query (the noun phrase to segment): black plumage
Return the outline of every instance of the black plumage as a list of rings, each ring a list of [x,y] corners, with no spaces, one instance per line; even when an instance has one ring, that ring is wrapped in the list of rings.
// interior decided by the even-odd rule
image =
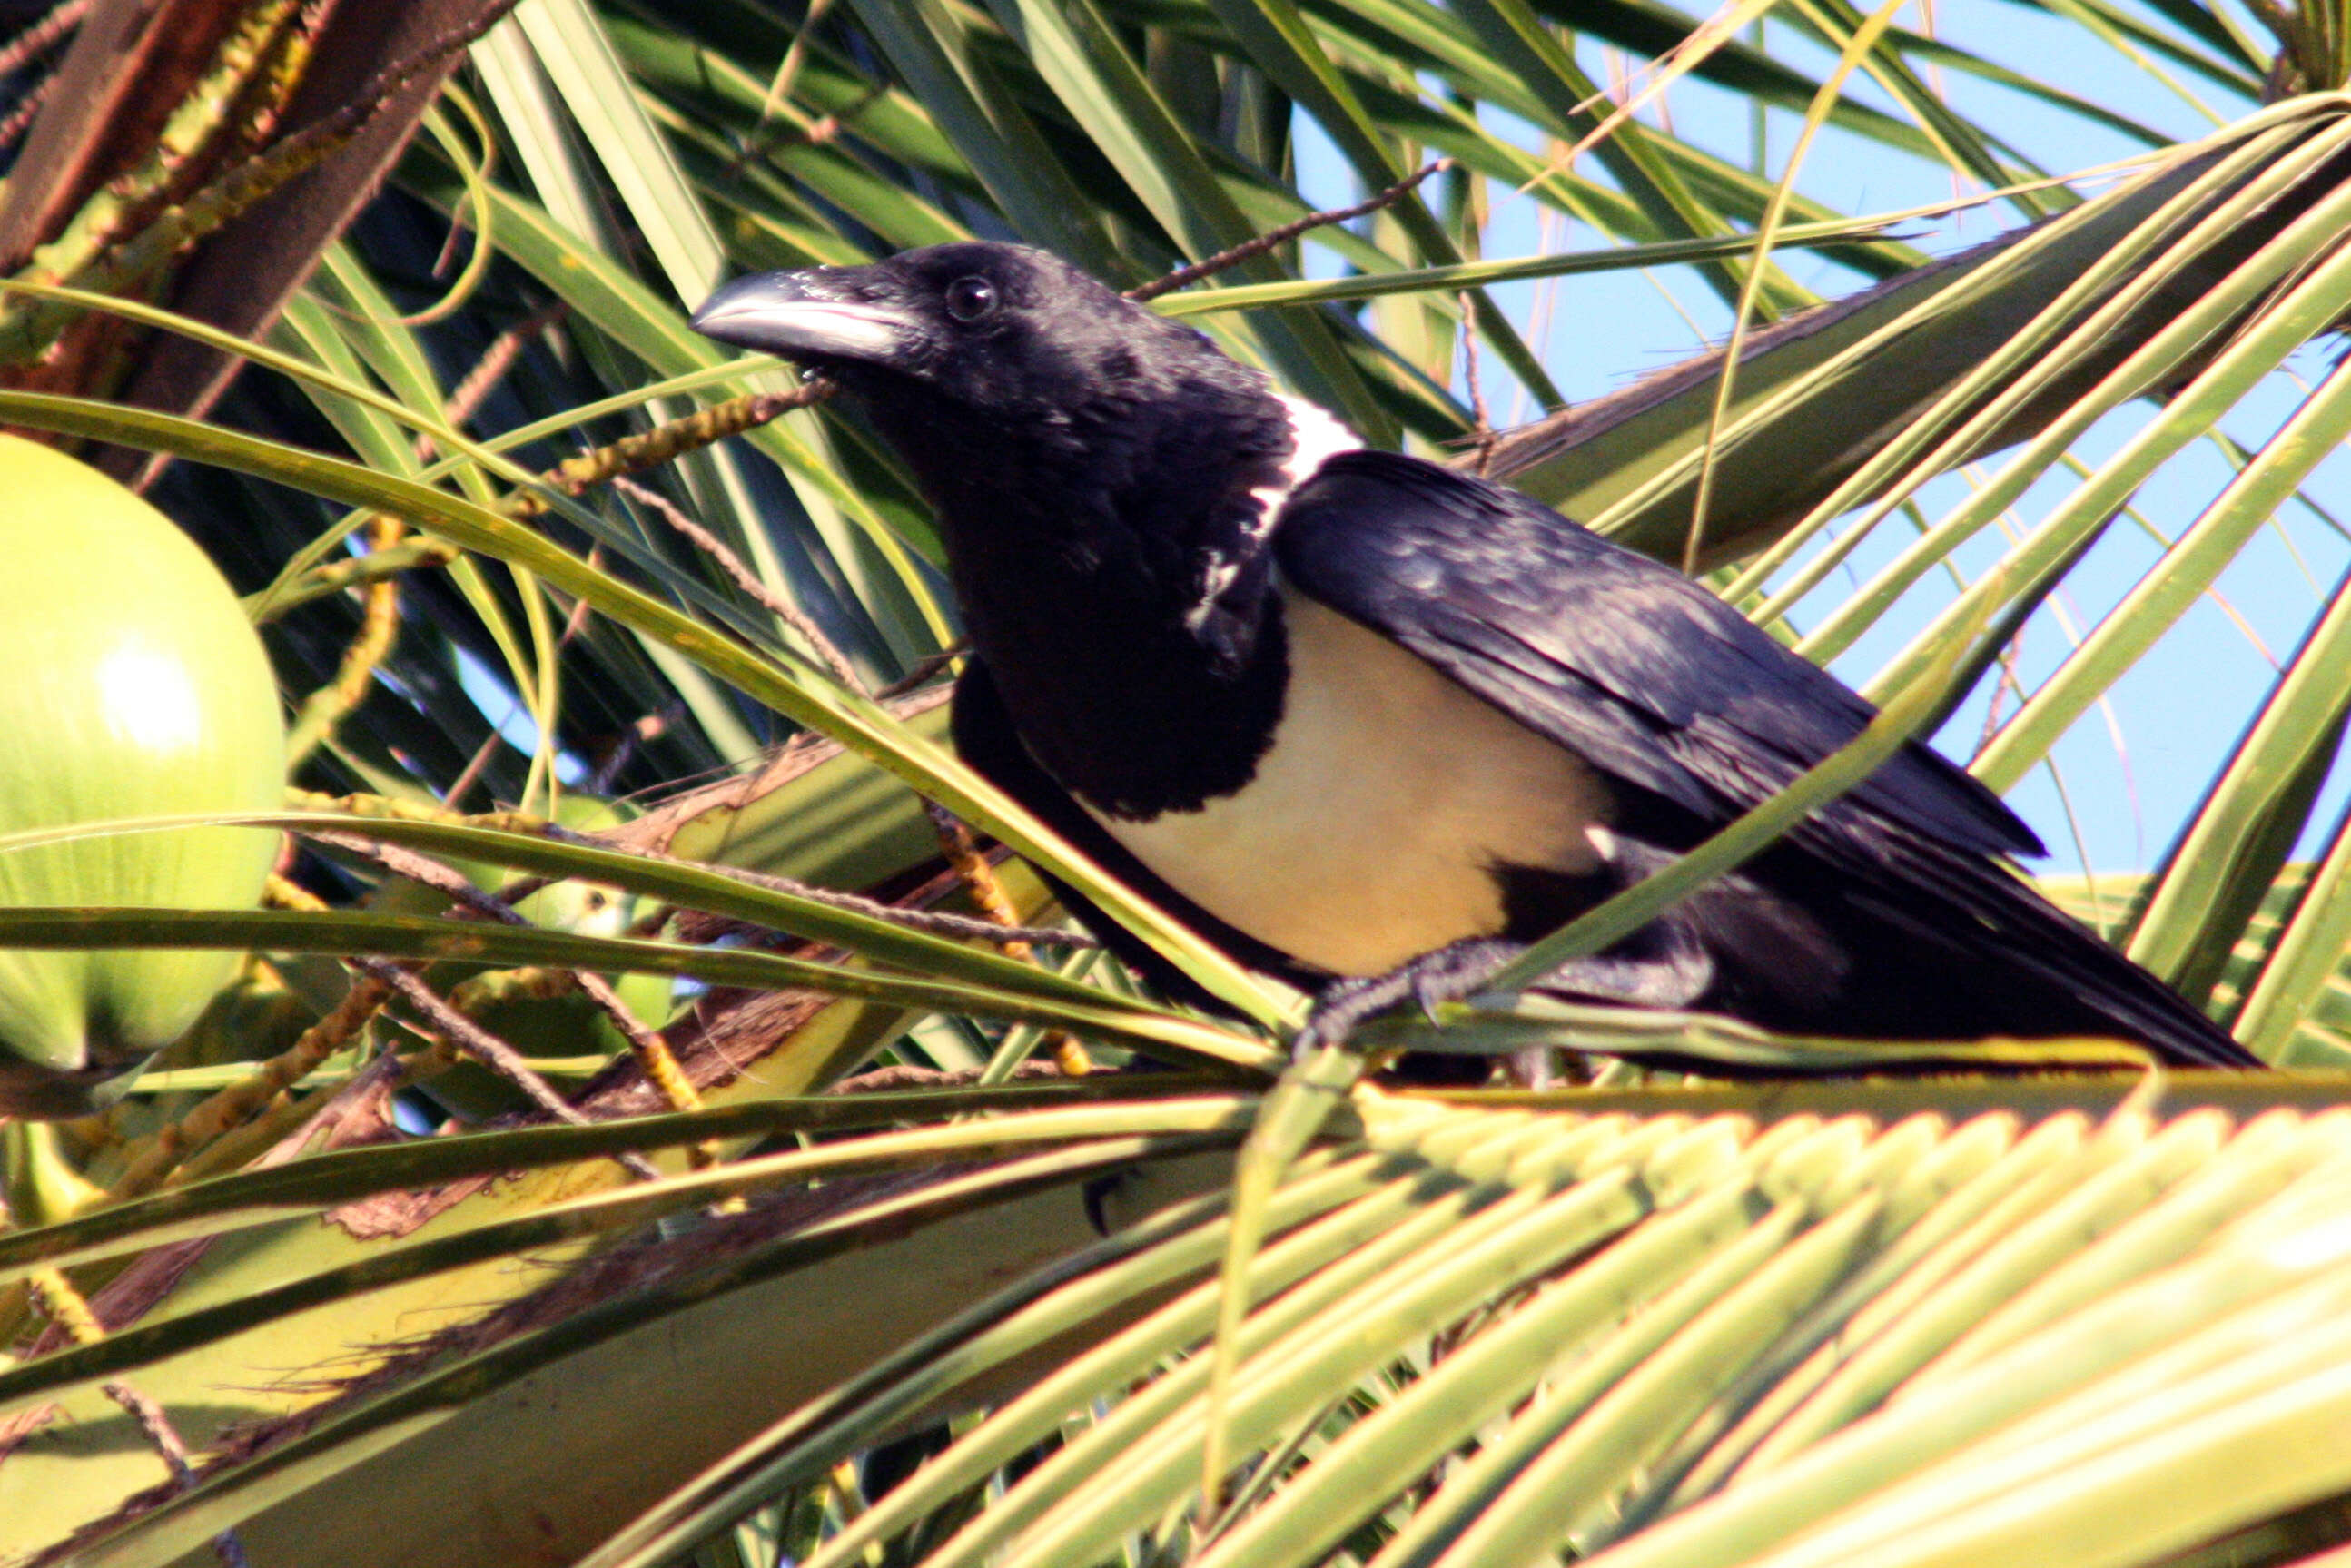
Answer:
[[[977,654],[956,691],[956,734],[966,758],[1069,838],[1243,962],[1332,992],[1326,1026],[1401,996],[1468,988],[1505,954],[1664,864],[1860,734],[1872,708],[1693,582],[1499,486],[1414,458],[1359,450],[1326,414],[1288,399],[1193,331],[1134,305],[1044,253],[970,243],[910,252],[870,267],[765,275],[722,288],[695,318],[713,337],[787,355],[834,376],[915,471],[946,528],[952,579]],[[2122,1036],[2179,1062],[2252,1064],[2222,1030],[2041,898],[2003,861],[2043,847],[1990,791],[1927,747],[1912,745],[1736,873],[1719,880],[1622,945],[1555,972],[1543,987],[1572,998],[1711,1009],[1784,1030],[1853,1037]],[[1077,902],[1081,918],[1163,981],[1168,967]]]

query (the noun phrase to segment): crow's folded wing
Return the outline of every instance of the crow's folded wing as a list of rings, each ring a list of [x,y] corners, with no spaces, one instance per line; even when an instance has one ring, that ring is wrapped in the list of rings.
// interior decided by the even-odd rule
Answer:
[[[1329,461],[1288,500],[1272,530],[1277,564],[1291,588],[1394,639],[1509,716],[1621,780],[1646,789],[1712,824],[1737,817],[1858,736],[1875,710],[1834,678],[1780,645],[1702,587],[1670,569],[1614,545],[1519,494],[1414,458],[1354,452]],[[1833,830],[1854,812],[1881,819],[1951,848],[1987,855],[2043,853],[2038,839],[1985,787],[1928,748],[1909,744],[1814,824]]]
[[[1498,486],[1406,456],[1355,452],[1330,460],[1287,501],[1272,530],[1276,564],[1289,587],[1391,638],[1503,712],[1614,778],[1664,798],[1707,824],[1721,824],[1751,808],[1858,736],[1874,715],[1869,705],[1680,573],[1613,545],[1537,503]],[[1998,857],[2044,852],[2038,840],[1987,788],[1924,746],[1908,744],[1860,786],[1790,831],[1785,844],[1833,872],[1838,908],[1891,944],[1980,962],[2080,1006],[2085,1030],[2120,1029],[2179,1060],[2236,1067],[2259,1064],[2207,1018],[2042,898]]]

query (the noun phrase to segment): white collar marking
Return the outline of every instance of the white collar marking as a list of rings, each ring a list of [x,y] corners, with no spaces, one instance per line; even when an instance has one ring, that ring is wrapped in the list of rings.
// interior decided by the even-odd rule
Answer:
[[[1290,493],[1309,479],[1328,460],[1343,453],[1362,449],[1363,442],[1332,413],[1320,406],[1293,396],[1280,394],[1295,445],[1291,455],[1285,461],[1280,481],[1252,491],[1260,507],[1259,532],[1269,526]]]
[[[1263,540],[1289,496],[1314,475],[1330,457],[1363,448],[1362,441],[1332,413],[1318,405],[1287,394],[1278,394],[1292,437],[1293,448],[1276,481],[1251,491],[1258,513],[1248,528],[1247,544],[1223,559],[1211,560],[1203,581],[1201,598],[1185,616],[1186,628],[1196,632],[1239,571],[1244,559]]]

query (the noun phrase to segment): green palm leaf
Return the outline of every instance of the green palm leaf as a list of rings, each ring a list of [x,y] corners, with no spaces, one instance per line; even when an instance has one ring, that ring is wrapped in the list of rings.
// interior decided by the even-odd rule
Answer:
[[[249,225],[162,267],[103,314],[180,343],[142,384],[186,386],[191,355],[252,362],[210,424],[115,400],[106,356],[74,350],[0,395],[10,421],[177,456],[159,493],[238,581],[296,705],[346,681],[374,580],[398,584],[397,634],[319,714],[287,826],[341,834],[293,869],[338,907],[320,913],[0,910],[7,944],[251,946],[262,954],[164,1068],[104,1117],[7,1145],[12,1203],[118,1200],[0,1233],[0,1552],[127,1565],[205,1560],[229,1532],[254,1562],[1036,1563],[1749,1564],[2290,1563],[2346,1539],[2341,1081],[2018,1075],[2116,1060],[2105,1043],[1973,1047],[1982,1076],[1782,1083],[1771,1072],[1904,1067],[1881,1041],[1780,1040],[1723,1020],[1530,1005],[1374,1023],[1363,1044],[1712,1057],[1757,1082],[1677,1085],[1601,1064],[1596,1083],[1542,1094],[1353,1089],[1293,1159],[1271,1158],[1302,1091],[1262,1101],[1277,1045],[1147,998],[1109,960],[1044,967],[899,919],[956,896],[924,796],[1081,889],[1268,1030],[1296,1009],[1079,858],[948,753],[937,686],[873,698],[955,639],[938,538],[910,478],[851,416],[812,406],[600,490],[542,483],[567,457],[788,380],[693,335],[685,313],[718,277],[985,234],[1050,246],[1129,286],[1451,156],[1456,166],[1362,224],[1309,231],[1159,302],[1384,442],[1434,451],[1477,434],[1471,366],[1539,412],[1484,455],[1490,472],[1665,560],[1696,552],[1734,603],[1889,704],[1877,742],[1965,715],[1983,779],[2008,789],[2071,764],[2087,720],[2256,584],[2281,537],[2314,556],[2309,612],[2252,612],[2279,652],[2141,871],[2049,885],[2278,1063],[2331,1068],[2350,1050],[2351,818],[2331,777],[2347,718],[2333,452],[2346,433],[2342,371],[2296,355],[2351,316],[2346,100],[2329,74],[2331,14],[2263,14],[2279,41],[2195,0],[2053,0],[2022,14],[2137,74],[2139,94],[1906,17],[1861,49],[1862,12],[1805,0],[1728,39],[1671,5],[1609,0],[529,0],[471,52],[403,154],[387,138],[324,186],[392,181],[357,224]],[[317,1054],[288,1049],[351,992],[340,956],[428,959],[436,987],[635,968],[716,986],[655,1025],[706,1104],[671,1113],[573,997],[516,1004],[583,1125],[493,1125],[518,1097],[401,1009]],[[1710,351],[1576,405],[1531,298],[1683,267],[1723,303],[1755,287],[1729,398]],[[536,928],[400,915],[350,832],[476,870],[601,888],[642,924],[586,928],[527,903]],[[1778,167],[1793,114],[1924,184],[1895,212],[1848,210]],[[1217,1071],[993,1086],[1054,1032]],[[1610,109],[1612,50],[1651,59],[1698,39],[1690,78],[1570,162]],[[576,795],[660,797],[571,838],[437,813],[509,802],[557,818]],[[74,217],[59,109],[0,226]],[[1921,227],[1949,178],[2020,225],[1955,254]],[[142,1498],[164,1473],[115,1379],[161,1407],[195,1458],[190,1484]],[[68,1278],[113,1332],[68,1344],[25,1290]],[[251,1119],[177,1154],[164,1129],[233,1082]],[[2053,125],[2144,156],[2091,181]],[[2115,570],[2117,519],[2159,533],[2162,554]],[[1253,1310],[1216,1350],[1228,1252]],[[350,541],[380,511],[421,532],[368,556]],[[1235,1151],[1270,1103],[1245,1197],[1233,1236]],[[1019,859],[1001,870],[1023,919],[1053,915]],[[1729,102],[1772,134],[1736,147],[1707,116]],[[2128,809],[2097,785],[2067,796],[2085,819]],[[1854,47],[1857,76],[1826,97],[1823,57]],[[2196,141],[2164,130],[2187,100],[2213,110]],[[1856,753],[1799,788],[1833,793],[1869,759]],[[103,0],[84,34],[149,25]],[[273,293],[319,262],[260,345]],[[1759,842],[1810,794],[1742,825]],[[214,308],[239,266],[257,298]]]

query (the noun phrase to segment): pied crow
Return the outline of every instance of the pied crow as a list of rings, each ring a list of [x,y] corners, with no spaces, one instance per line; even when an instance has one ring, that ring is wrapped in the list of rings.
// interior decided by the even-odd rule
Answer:
[[[1465,994],[1522,945],[1659,868],[1859,735],[1872,707],[1693,581],[1499,486],[1420,459],[1364,449],[1331,414],[1279,392],[1197,332],[1128,301],[1053,255],[1002,243],[950,243],[865,266],[755,275],[720,287],[693,319],[712,338],[786,357],[834,380],[906,461],[936,511],[974,653],[955,692],[954,735],[967,760],[1082,849],[1239,960],[1319,991],[1318,1036],[1395,1001]],[[2123,1037],[2178,1063],[2257,1065],[2221,1029],[2038,895],[2005,862],[2043,849],[1995,795],[1928,747],[1913,744],[1765,852],[1619,945],[1550,974],[1540,988],[1573,999],[1715,1011],[1782,1031],[1857,1038]],[[1071,905],[1113,946],[1165,983],[1173,969],[1071,894]]]

